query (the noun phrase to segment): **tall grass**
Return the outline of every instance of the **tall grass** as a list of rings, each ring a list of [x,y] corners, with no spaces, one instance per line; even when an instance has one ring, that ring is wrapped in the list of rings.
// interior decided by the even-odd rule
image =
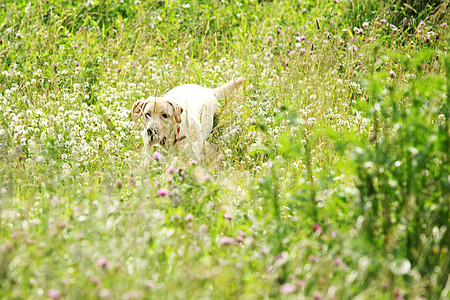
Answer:
[[[445,21],[431,22],[434,11],[428,11],[405,28],[382,11],[373,14],[368,1],[240,1],[151,2],[139,1],[37,1],[14,1],[0,9],[0,295],[4,298],[331,298],[448,298],[448,186],[448,89],[448,31]],[[192,82],[213,88],[241,74],[248,79],[244,88],[222,103],[210,141],[213,146],[202,165],[159,148],[164,157],[156,160],[143,150],[139,124],[130,121],[130,105],[138,99],[163,94],[174,86]],[[395,9],[396,5],[387,3],[385,9]]]

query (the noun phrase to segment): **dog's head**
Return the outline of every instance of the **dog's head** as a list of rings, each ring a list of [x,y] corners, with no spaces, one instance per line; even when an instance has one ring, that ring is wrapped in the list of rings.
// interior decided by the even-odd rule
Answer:
[[[164,146],[168,144],[169,141],[174,139],[181,122],[181,116],[183,109],[177,104],[158,97],[151,97],[144,100],[139,100],[134,103],[132,109],[132,118],[135,122],[141,117],[143,117],[145,127],[144,128],[144,143],[151,146],[158,143]]]

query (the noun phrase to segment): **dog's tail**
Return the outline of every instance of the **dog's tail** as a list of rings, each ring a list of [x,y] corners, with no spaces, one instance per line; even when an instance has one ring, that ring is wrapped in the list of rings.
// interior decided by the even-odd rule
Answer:
[[[222,100],[226,99],[229,95],[243,83],[245,82],[245,78],[241,76],[213,90],[216,97],[218,100]]]

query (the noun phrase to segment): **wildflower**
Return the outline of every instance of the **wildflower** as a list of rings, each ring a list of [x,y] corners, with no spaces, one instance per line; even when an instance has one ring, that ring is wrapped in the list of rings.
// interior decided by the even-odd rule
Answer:
[[[94,205],[98,206],[99,204],[100,203],[96,200],[95,200],[91,203]]]
[[[385,24],[387,22],[386,19],[382,18],[384,19],[382,19],[379,21],[381,24]]]
[[[102,298],[106,298],[111,297],[111,293],[112,294],[110,290],[108,289],[102,289],[99,293],[99,297]]]
[[[242,235],[238,235],[236,238],[236,242],[239,243],[243,242],[244,241],[244,237]]]
[[[232,215],[227,213],[225,213],[224,216],[224,218],[228,220],[232,220]]]
[[[137,0],[133,3],[136,5],[142,4],[141,3],[141,1]]]
[[[425,24],[425,22],[421,21],[420,21],[418,25],[420,27],[424,26]]]
[[[75,66],[75,67],[79,67],[79,62],[77,61],[74,62]]]
[[[76,44],[75,44],[72,46],[75,50],[78,49],[78,45]]]
[[[422,34],[423,32],[423,30],[419,29],[418,32],[418,34]]]
[[[166,171],[167,174],[173,174],[175,170],[173,166],[169,166]]]
[[[363,34],[364,33],[363,29],[359,29],[358,27],[357,32],[359,34]]]
[[[159,160],[163,158],[163,157],[159,152],[155,151],[152,156],[153,159],[155,160]]]
[[[299,51],[300,54],[302,54],[306,52],[306,49],[304,48],[300,48]]]
[[[294,285],[290,283],[286,283],[280,286],[280,292],[284,294],[289,294],[293,293],[296,289],[295,285]]]
[[[164,196],[168,195],[168,190],[164,188],[163,189],[159,189],[157,192],[157,195],[162,197],[163,196]]]
[[[277,34],[280,34],[281,33],[281,29],[279,27],[277,30]]]
[[[301,13],[305,13],[306,12],[306,8],[302,8],[301,11]]]
[[[306,38],[306,36],[305,35],[301,35],[298,37],[300,41],[304,41]]]
[[[447,27],[447,23],[445,22],[441,24],[440,23],[440,27],[445,28]]]
[[[130,184],[133,188],[136,184],[136,180],[132,177],[130,177],[129,182],[129,186]]]
[[[120,189],[124,186],[123,185],[120,179],[117,179],[116,184],[117,188]]]
[[[312,255],[311,254],[308,258],[308,261],[312,263],[315,262],[319,261],[318,260],[318,258],[316,256]]]
[[[185,221],[188,222],[192,221],[194,218],[193,214],[190,213],[185,216]]]
[[[274,39],[272,38],[274,37],[270,36],[267,38],[267,42],[270,43],[272,43]]]
[[[93,6],[94,5],[94,1],[93,0],[89,0],[88,2],[87,0],[86,6]]]
[[[118,68],[117,71],[119,74],[121,72],[121,68]]]
[[[426,42],[429,42],[430,40],[430,34],[426,34],[425,37]]]
[[[313,298],[315,300],[322,300],[323,298],[322,294],[321,293],[316,291],[315,293],[314,291]]]
[[[389,25],[392,30],[395,31],[397,30],[397,27],[395,25],[391,24]]]
[[[314,233],[315,232],[319,232],[319,234],[322,230],[322,227],[318,224],[316,222],[313,226]]]
[[[392,78],[395,78],[396,77],[396,73],[392,70],[390,70],[389,73]]]
[[[48,298],[55,299],[60,299],[61,297],[61,293],[56,289],[53,288],[49,290],[47,294]]]
[[[209,176],[211,175],[207,174],[204,176],[204,180],[203,178],[204,182],[205,182],[209,181],[211,177]]]
[[[296,285],[300,288],[302,288],[305,284],[306,283],[302,280],[297,280]]]
[[[96,263],[97,265],[98,266],[102,268],[106,268],[108,264],[108,260],[105,257],[101,256],[103,257],[99,257]]]
[[[22,37],[21,33],[17,33],[16,36],[18,38],[22,38]]]
[[[194,159],[190,161],[190,164],[193,165],[198,165],[198,161]]]
[[[221,237],[219,242],[221,246],[225,245],[229,245],[234,243],[234,239],[230,237],[222,236],[224,237]]]
[[[367,22],[365,22],[361,25],[365,28],[368,28],[369,27],[369,23]]]

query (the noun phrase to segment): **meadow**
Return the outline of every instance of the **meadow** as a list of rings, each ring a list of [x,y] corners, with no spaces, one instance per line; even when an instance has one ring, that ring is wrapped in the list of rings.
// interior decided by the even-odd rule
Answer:
[[[450,190],[449,138],[450,70],[448,15],[449,1],[313,1],[258,1],[254,0],[168,1],[27,1],[0,1],[0,299],[448,299],[450,295],[449,222]],[[214,151],[199,162],[164,149],[156,149],[161,155],[143,152],[142,123],[131,121],[130,110],[135,100],[161,95],[177,85],[192,83],[214,88],[240,75],[246,78],[245,86],[222,102],[210,142]]]

